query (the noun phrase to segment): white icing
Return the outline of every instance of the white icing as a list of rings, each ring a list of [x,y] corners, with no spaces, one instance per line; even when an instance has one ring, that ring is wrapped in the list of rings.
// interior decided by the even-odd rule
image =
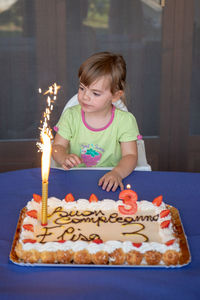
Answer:
[[[124,243],[117,241],[108,241],[106,242],[105,243],[105,251],[109,253],[111,253],[115,251],[117,249],[122,248],[122,244]]]
[[[90,254],[95,254],[100,251],[105,251],[105,247],[104,243],[100,244],[97,244],[93,242],[88,245],[88,250]]]
[[[38,210],[41,205],[42,204],[35,202],[33,199],[27,203],[27,209],[30,210]]]
[[[72,247],[72,250],[75,252],[80,251],[84,249],[87,249],[88,245],[88,243],[83,241],[78,241],[74,243]]]
[[[155,206],[150,202],[145,200],[141,200],[143,201],[137,202],[138,210],[144,211],[153,209],[156,210]]]
[[[139,247],[133,246],[131,242],[126,241],[128,242],[108,241],[106,242],[101,244],[97,244],[93,242],[92,243],[88,243],[83,241],[77,241],[75,242],[67,241],[63,243],[55,242],[48,242],[44,244],[36,243],[33,244],[29,243],[23,244],[22,242],[23,248],[23,250],[36,250],[40,252],[47,251],[53,252],[59,250],[66,251],[71,249],[75,252],[80,251],[85,249],[89,251],[89,253],[94,254],[100,251],[105,251],[109,253],[109,254],[113,252],[117,249],[122,248],[125,253],[127,253],[132,250],[138,251],[142,253],[144,253],[147,251],[157,251],[161,253],[163,253],[167,251],[168,250],[174,250],[178,252],[180,251],[180,248],[178,243],[174,243],[173,245],[167,246],[167,245],[154,242],[148,243],[144,243]]]
[[[34,233],[30,231],[22,229],[21,236],[21,238],[26,239],[35,239]]]
[[[38,220],[33,218],[29,216],[26,216],[24,219],[23,224],[31,224],[36,225],[38,222]]]

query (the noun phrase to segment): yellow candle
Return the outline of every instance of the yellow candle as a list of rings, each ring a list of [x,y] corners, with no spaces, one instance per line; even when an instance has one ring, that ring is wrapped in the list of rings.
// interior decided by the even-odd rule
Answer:
[[[41,218],[41,222],[43,226],[47,225],[47,207],[48,191],[48,182],[42,182],[42,209]]]
[[[42,208],[41,221],[42,225],[46,225],[47,223],[47,210],[48,190],[48,180],[50,168],[51,148],[51,139],[46,131],[42,131],[41,133],[42,147],[42,152],[43,150],[42,157],[42,165],[41,169],[42,177]]]

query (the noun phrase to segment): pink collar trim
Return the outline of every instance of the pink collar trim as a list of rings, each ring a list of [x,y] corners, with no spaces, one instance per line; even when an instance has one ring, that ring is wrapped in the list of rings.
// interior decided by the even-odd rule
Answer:
[[[92,131],[99,132],[97,131],[102,131],[108,128],[111,124],[114,118],[115,113],[115,109],[116,109],[114,105],[113,105],[112,109],[111,116],[110,120],[107,125],[101,128],[96,128],[98,129],[89,126],[86,122],[85,119],[85,114],[83,110],[81,109],[82,120],[86,128],[87,128]]]

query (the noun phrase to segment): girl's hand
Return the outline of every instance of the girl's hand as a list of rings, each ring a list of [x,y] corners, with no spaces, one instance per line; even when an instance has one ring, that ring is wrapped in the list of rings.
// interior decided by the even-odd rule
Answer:
[[[107,191],[108,192],[112,189],[113,192],[116,191],[116,190],[118,187],[119,186],[121,190],[124,190],[124,186],[122,182],[122,177],[115,171],[113,170],[107,173],[101,178],[100,179],[98,185],[103,187],[102,188],[102,189]]]
[[[80,157],[75,154],[66,154],[64,161],[62,164],[62,167],[66,170],[68,170],[80,164],[81,163],[83,162],[81,161]]]

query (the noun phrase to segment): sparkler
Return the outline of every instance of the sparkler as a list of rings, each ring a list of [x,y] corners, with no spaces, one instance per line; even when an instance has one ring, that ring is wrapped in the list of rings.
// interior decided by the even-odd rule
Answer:
[[[54,102],[57,100],[57,93],[60,88],[55,82],[43,95],[51,94],[47,96],[47,106],[44,113],[43,114],[43,120],[40,121],[42,125],[43,126],[39,128],[41,132],[40,134],[41,142],[40,144],[38,141],[37,145],[39,149],[42,153],[41,165],[42,183],[42,207],[41,222],[43,226],[47,225],[47,210],[48,188],[48,181],[50,169],[51,147],[51,139],[53,139],[53,137],[51,129],[49,124],[50,120],[50,116],[53,109]],[[43,93],[41,89],[39,89],[39,93]]]

